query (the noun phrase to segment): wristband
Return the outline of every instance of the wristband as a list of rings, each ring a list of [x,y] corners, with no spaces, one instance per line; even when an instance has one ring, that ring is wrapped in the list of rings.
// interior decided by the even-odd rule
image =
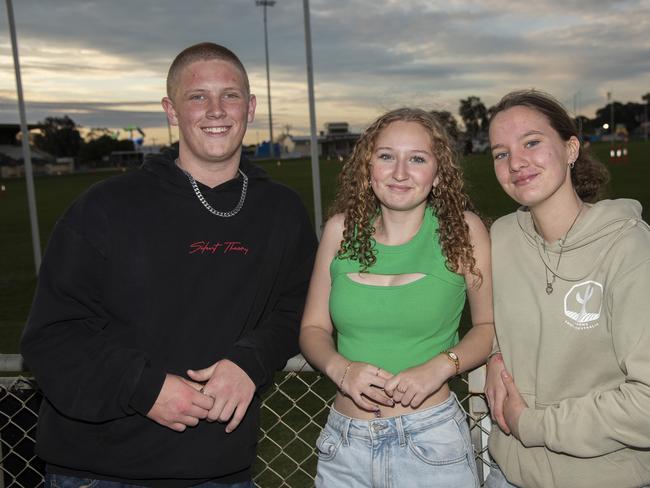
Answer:
[[[339,382],[338,387],[339,390],[343,391],[343,388],[342,390],[344,380],[352,364],[352,361],[348,361],[348,363],[342,376]]]

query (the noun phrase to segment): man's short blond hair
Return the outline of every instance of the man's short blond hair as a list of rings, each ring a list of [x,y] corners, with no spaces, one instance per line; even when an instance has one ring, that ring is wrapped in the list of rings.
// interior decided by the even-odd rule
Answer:
[[[246,70],[238,57],[232,51],[225,47],[215,43],[207,42],[196,44],[185,49],[176,56],[169,69],[166,84],[168,97],[173,100],[174,90],[176,89],[181,72],[189,65],[197,61],[221,60],[229,62],[239,69],[242,73],[245,85],[246,93],[250,95],[250,88],[248,76]]]

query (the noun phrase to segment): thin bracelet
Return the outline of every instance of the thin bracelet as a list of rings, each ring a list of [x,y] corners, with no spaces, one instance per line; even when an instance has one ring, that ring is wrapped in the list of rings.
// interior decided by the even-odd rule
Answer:
[[[494,352],[491,352],[488,356],[486,360],[486,363],[490,361],[490,359],[498,354],[502,355],[501,351],[499,350],[498,350]]]
[[[343,391],[342,389],[344,380],[352,364],[352,361],[348,361],[348,363],[342,376],[339,382],[338,387],[339,390]]]

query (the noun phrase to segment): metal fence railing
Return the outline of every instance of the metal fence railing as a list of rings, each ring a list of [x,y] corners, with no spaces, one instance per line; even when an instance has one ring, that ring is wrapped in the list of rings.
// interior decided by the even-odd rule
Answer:
[[[326,420],[336,387],[323,375],[312,371],[303,358],[299,356],[289,361],[284,371],[276,376],[274,384],[266,394],[262,406],[260,435],[257,460],[253,469],[254,482],[260,488],[304,488],[313,486],[317,458],[314,446],[319,433]],[[36,488],[42,486],[43,461],[34,454],[35,430],[42,396],[37,384],[31,378],[16,375],[0,378],[0,488]],[[452,388],[456,393],[469,414],[470,429],[480,476],[484,480],[488,470],[486,440],[490,425],[482,392],[484,377],[483,368],[470,373],[469,379],[462,379],[452,382]],[[24,371],[21,355],[0,355],[0,373]]]

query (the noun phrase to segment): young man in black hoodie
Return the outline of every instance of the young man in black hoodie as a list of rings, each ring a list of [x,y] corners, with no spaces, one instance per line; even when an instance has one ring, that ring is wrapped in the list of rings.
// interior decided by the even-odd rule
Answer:
[[[179,158],[159,156],[148,159],[142,169],[98,183],[78,199],[57,224],[48,244],[32,309],[22,340],[22,351],[44,394],[37,433],[37,452],[47,463],[46,486],[82,487],[123,486],[200,487],[252,487],[250,468],[255,456],[261,391],[272,382],[274,372],[296,353],[299,322],[317,243],[306,212],[296,192],[269,180],[264,171],[240,157],[246,126],[253,120],[256,102],[250,93],[246,71],[235,54],[220,45],[205,43],[189,47],[178,55],[170,67],[163,107],[171,124],[179,127]]]

